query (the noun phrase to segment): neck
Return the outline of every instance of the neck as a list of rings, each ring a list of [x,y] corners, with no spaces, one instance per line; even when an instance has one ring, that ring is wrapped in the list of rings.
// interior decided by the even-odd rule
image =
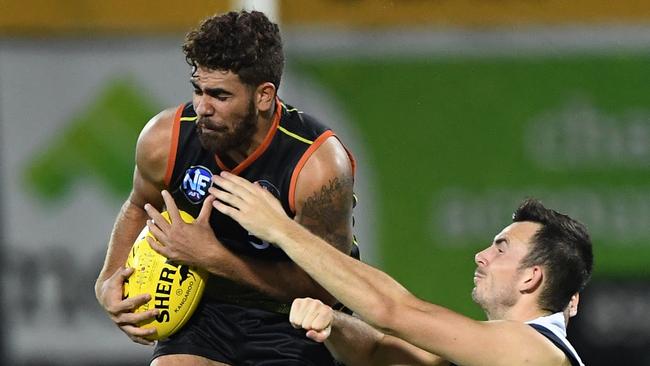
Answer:
[[[536,302],[526,300],[522,298],[521,300],[514,305],[510,307],[490,310],[486,309],[485,310],[488,320],[508,320],[524,322],[544,316],[550,315],[550,312],[540,309]]]

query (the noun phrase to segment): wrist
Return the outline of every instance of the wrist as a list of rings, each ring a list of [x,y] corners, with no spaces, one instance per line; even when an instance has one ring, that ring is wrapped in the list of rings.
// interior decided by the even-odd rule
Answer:
[[[270,228],[270,242],[275,244],[278,247],[283,248],[287,246],[292,232],[295,230],[294,225],[299,225],[293,220],[288,217]]]
[[[214,243],[210,250],[205,252],[201,259],[201,263],[197,263],[196,266],[205,270],[213,274],[214,275],[226,277],[228,272],[226,269],[228,266],[230,258],[230,253],[216,237]]]

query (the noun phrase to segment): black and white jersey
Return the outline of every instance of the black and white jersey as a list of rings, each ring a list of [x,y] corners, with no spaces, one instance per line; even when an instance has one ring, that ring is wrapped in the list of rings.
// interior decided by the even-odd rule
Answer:
[[[528,324],[541,334],[550,340],[554,344],[564,352],[571,362],[572,366],[584,366],[584,365],[577,353],[566,337],[566,326],[564,314],[560,312],[551,315],[538,318],[525,322]]]

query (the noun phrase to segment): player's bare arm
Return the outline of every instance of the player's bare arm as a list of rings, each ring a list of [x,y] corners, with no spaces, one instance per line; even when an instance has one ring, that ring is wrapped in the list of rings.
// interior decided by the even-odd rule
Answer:
[[[142,337],[150,334],[153,330],[138,328],[136,324],[155,315],[155,310],[134,314],[132,310],[149,300],[149,295],[143,295],[123,300],[123,283],[133,271],[123,267],[133,242],[146,222],[147,216],[143,208],[146,202],[153,202],[159,207],[163,204],[159,193],[163,183],[168,154],[168,148],[171,137],[170,133],[173,116],[173,109],[169,109],[160,113],[151,119],[144,128],[139,137],[136,147],[136,165],[134,174],[132,191],[118,214],[110,237],[103,267],[96,282],[95,290],[98,301],[108,313],[111,318],[133,341],[143,344],[153,344]]]
[[[419,300],[387,274],[343,254],[285,216],[279,209],[279,204],[273,196],[243,179],[223,172],[214,182],[222,189],[214,193],[217,199],[226,203],[215,201],[214,206],[220,211],[232,217],[248,230],[260,237],[279,246],[299,265],[334,296],[359,315],[362,319],[386,334],[393,335],[418,347],[455,363],[465,365],[509,365],[520,364],[543,365],[563,365],[568,361],[565,355],[549,341],[524,323],[511,321],[479,322],[442,307]]]
[[[330,137],[314,154],[302,170],[297,182],[296,197],[297,210],[295,220],[314,234],[320,237],[343,253],[349,254],[353,243],[352,226],[353,178],[352,167],[347,153],[336,137]]]
[[[318,300],[309,298],[300,298],[293,301],[290,316],[290,322],[295,328],[307,330],[306,336],[318,342],[324,342],[336,359],[349,366],[356,366],[409,365],[434,366],[447,366],[448,362],[430,353],[420,349],[398,338],[383,334],[357,318],[334,310]]]
[[[352,165],[347,152],[337,138],[331,137],[314,153],[301,172],[298,178],[296,192],[296,214],[295,221],[345,255],[349,255],[353,244],[352,221],[353,187],[354,181]],[[300,278],[307,288],[312,288],[311,294],[331,305],[335,302],[334,298],[327,292],[301,268],[292,262],[285,263],[293,278]],[[294,297],[310,296],[296,293]]]

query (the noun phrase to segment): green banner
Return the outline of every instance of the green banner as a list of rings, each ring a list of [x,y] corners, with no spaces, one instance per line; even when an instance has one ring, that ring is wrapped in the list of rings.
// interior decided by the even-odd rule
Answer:
[[[41,202],[56,204],[68,194],[78,179],[90,179],[102,186],[119,200],[125,199],[131,189],[134,164],[135,146],[138,135],[146,122],[155,114],[159,107],[147,97],[146,89],[133,82],[127,81],[127,76],[115,76],[103,86],[91,103],[72,117],[67,127],[54,133],[48,145],[42,147],[35,156],[30,157],[24,173],[24,185],[31,190]]]
[[[465,313],[480,316],[480,310],[469,301],[476,251],[490,244],[492,237],[509,224],[512,211],[521,200],[530,196],[540,198],[546,205],[569,214],[586,223],[594,237],[595,278],[650,278],[650,169],[650,57],[630,55],[624,57],[599,56],[397,59],[381,60],[301,59],[297,66],[304,75],[323,84],[338,100],[358,129],[372,161],[377,195],[377,246],[385,269],[419,296]]]

